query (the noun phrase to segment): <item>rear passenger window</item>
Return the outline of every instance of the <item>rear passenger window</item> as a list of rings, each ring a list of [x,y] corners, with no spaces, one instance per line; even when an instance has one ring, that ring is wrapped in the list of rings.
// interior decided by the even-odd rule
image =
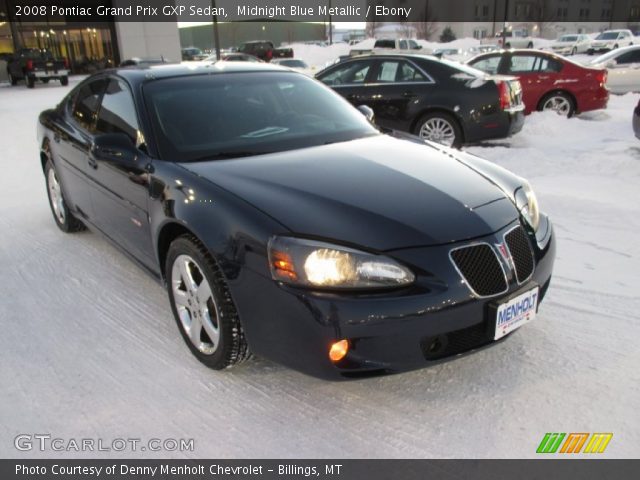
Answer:
[[[534,55],[515,55],[511,57],[510,62],[509,73],[530,73],[545,72],[549,73],[554,72],[558,72],[562,70],[562,63],[551,58]]]
[[[91,82],[81,87],[76,96],[73,109],[72,116],[81,127],[89,131],[92,131],[95,123],[97,111],[99,106],[101,96],[105,88],[106,83],[106,79],[100,79]]]
[[[426,81],[426,77],[415,67],[407,62],[393,60],[395,61],[385,61],[381,62],[374,82],[380,83],[393,82],[422,82]]]
[[[97,121],[96,130],[101,133],[125,133],[138,147],[142,141],[132,96],[126,84],[121,80],[115,79],[111,79],[105,92],[102,101]]]

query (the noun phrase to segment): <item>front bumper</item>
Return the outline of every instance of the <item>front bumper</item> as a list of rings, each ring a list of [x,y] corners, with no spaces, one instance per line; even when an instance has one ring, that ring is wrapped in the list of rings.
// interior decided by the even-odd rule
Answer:
[[[495,315],[491,313],[493,307],[514,295],[539,285],[541,301],[550,283],[555,254],[555,240],[550,222],[545,218],[538,235],[542,246],[529,234],[534,253],[535,269],[531,279],[520,285],[511,277],[507,293],[487,298],[477,298],[468,288],[449,260],[449,250],[464,243],[390,251],[389,255],[413,267],[417,277],[416,284],[409,289],[367,295],[326,293],[283,286],[252,271],[244,272],[241,288],[231,287],[251,349],[255,353],[297,370],[322,378],[338,380],[407,371],[437,363],[494,343]],[[328,359],[330,343],[340,339],[348,339],[351,347],[346,357],[335,364]],[[492,244],[499,243],[505,232],[514,227],[514,222],[495,234],[479,240]],[[433,349],[434,341],[438,348]]]

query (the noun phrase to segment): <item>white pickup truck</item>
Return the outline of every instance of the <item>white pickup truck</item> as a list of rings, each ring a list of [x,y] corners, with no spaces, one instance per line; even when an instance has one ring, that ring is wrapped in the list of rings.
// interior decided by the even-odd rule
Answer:
[[[349,53],[350,56],[373,53],[385,53],[396,52],[405,53],[414,52],[422,49],[422,46],[413,39],[377,39],[372,49],[351,49]],[[428,52],[420,52],[424,54]]]
[[[526,31],[516,30],[509,30],[496,33],[495,37],[491,37],[481,40],[481,44],[486,45],[496,45],[502,48],[508,49],[511,48],[533,48],[534,45],[532,36],[531,38]]]

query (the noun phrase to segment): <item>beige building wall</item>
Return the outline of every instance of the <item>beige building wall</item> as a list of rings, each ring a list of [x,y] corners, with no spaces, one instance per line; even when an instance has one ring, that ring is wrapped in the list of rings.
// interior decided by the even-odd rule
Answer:
[[[181,61],[181,56],[180,41],[177,22],[115,22],[115,28],[119,47],[121,60],[137,57],[152,57],[156,58],[163,57],[168,60],[173,61]]]

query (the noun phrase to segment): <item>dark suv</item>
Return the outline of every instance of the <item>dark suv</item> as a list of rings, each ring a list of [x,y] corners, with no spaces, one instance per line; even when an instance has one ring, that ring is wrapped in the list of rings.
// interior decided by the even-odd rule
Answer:
[[[274,44],[270,41],[249,41],[240,45],[238,51],[247,54],[252,55],[266,62],[268,62],[273,58],[275,49]]]

